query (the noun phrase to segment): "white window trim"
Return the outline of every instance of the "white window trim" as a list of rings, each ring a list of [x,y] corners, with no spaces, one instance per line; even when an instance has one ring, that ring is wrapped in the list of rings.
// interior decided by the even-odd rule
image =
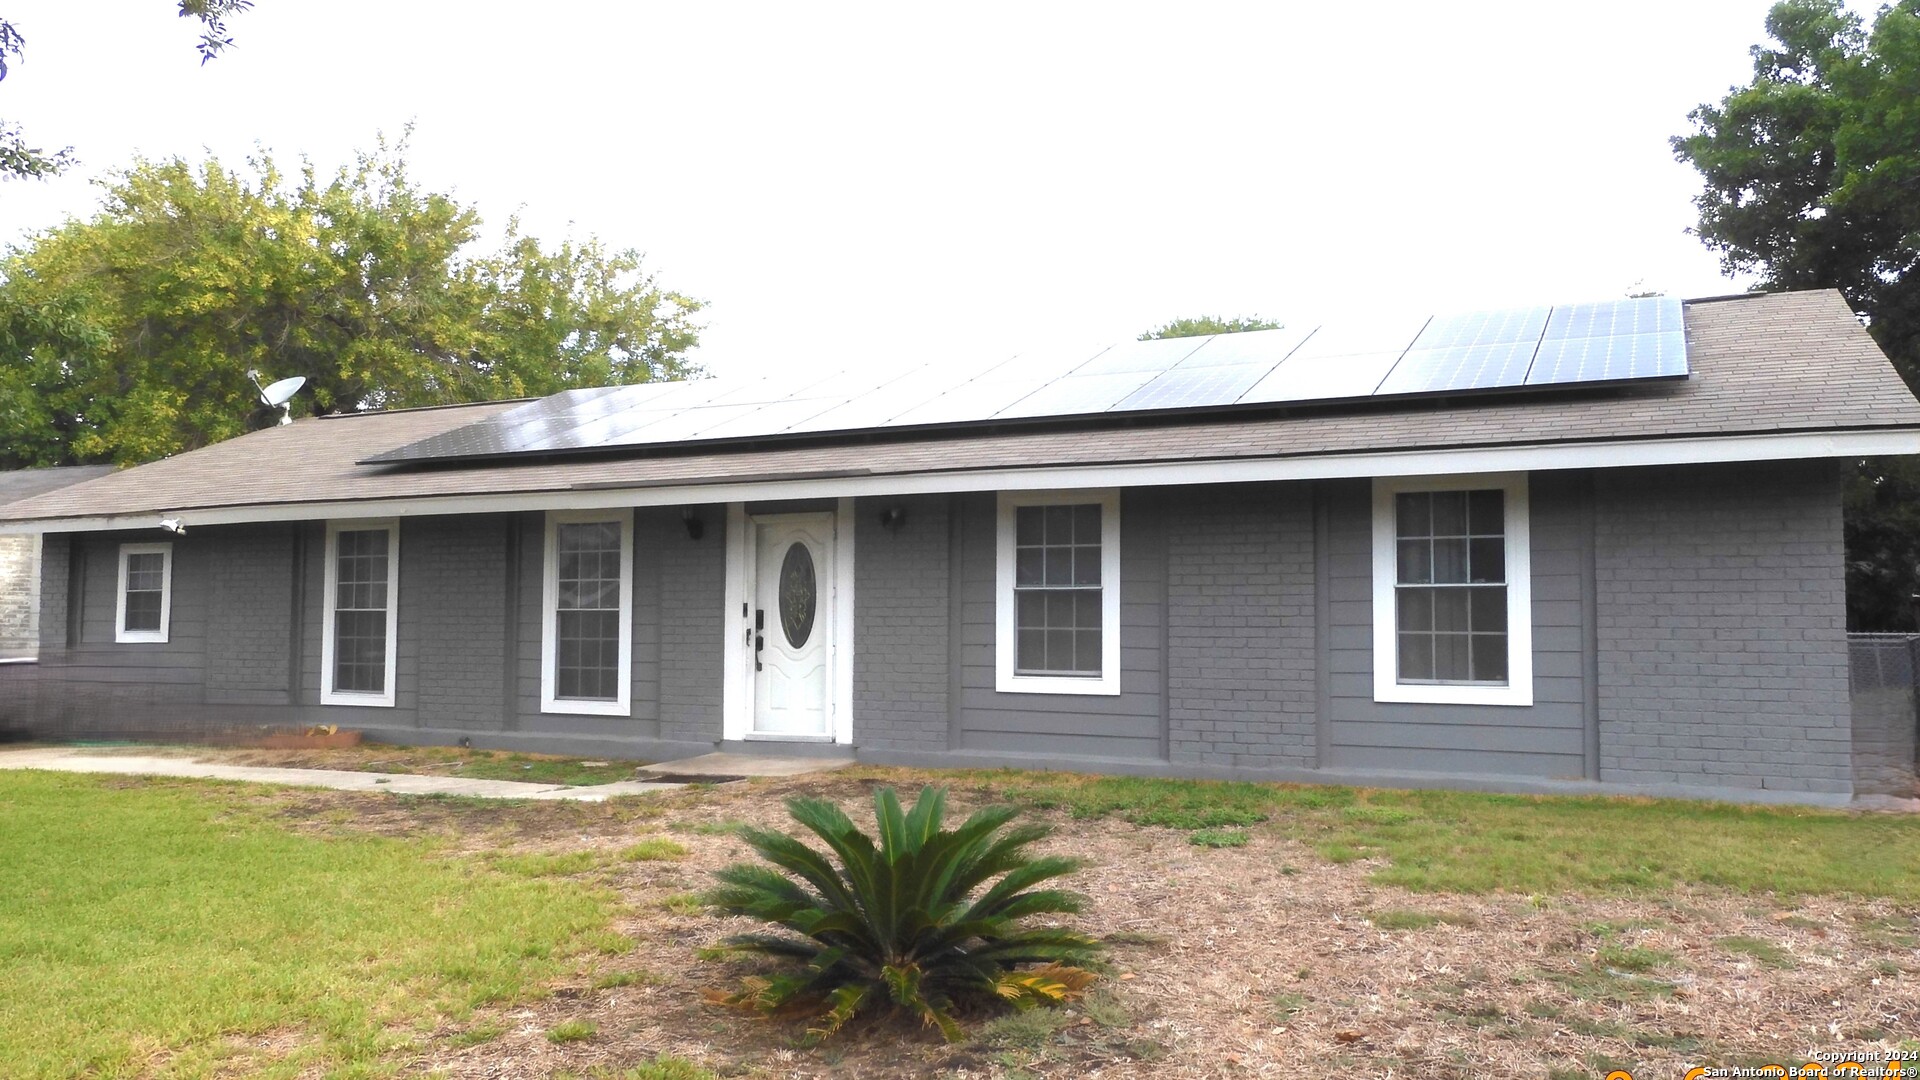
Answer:
[[[633,511],[628,508],[613,511],[603,510],[549,511],[544,528],[541,706],[542,713],[580,715],[631,716],[631,676],[633,609],[633,558],[634,550]],[[617,521],[621,527],[619,653],[616,699],[610,700],[558,698],[557,694],[557,566],[556,527],[560,524],[588,523]]]
[[[996,552],[996,691],[1003,693],[1029,693],[1098,696],[1120,695],[1121,653],[1120,495],[1118,489],[1095,490],[1007,491],[999,492]],[[1016,675],[1015,560],[1015,511],[1021,506],[1098,503],[1102,509],[1102,675],[1098,678]]]
[[[1374,479],[1372,510],[1373,552],[1374,701],[1382,702],[1523,706],[1534,704],[1532,667],[1530,536],[1528,473],[1435,476]],[[1395,495],[1405,492],[1472,490],[1497,488],[1505,493],[1505,518],[1508,637],[1508,681],[1506,685],[1475,685],[1403,684],[1398,681],[1397,647]]]
[[[169,640],[172,566],[172,543],[132,543],[119,545],[115,629],[115,643],[164,643]],[[158,630],[129,630],[126,626],[126,600],[129,571],[129,556],[136,554],[156,554],[163,555],[160,624]]]
[[[400,533],[398,519],[384,519],[328,521],[324,547],[323,632],[321,643],[321,704],[394,707],[397,678],[397,621],[399,602]],[[336,673],[334,664],[338,591],[337,540],[340,531],[379,531],[388,532],[388,580],[386,615],[386,645],[384,690],[378,693],[335,690]]]

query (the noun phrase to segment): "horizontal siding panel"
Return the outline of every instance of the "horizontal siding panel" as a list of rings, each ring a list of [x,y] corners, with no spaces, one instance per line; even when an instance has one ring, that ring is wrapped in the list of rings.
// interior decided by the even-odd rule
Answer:
[[[972,751],[1035,756],[1093,757],[1150,760],[1160,757],[1160,741],[1157,736],[1151,739],[1133,739],[1093,736],[1081,733],[1018,733],[969,731],[962,735],[961,748]]]
[[[1455,749],[1579,755],[1583,749],[1583,730],[1579,727],[1555,730],[1534,725],[1469,724],[1452,722],[1430,723],[1396,720],[1374,722],[1343,722],[1332,725],[1333,745],[1344,748],[1396,748],[1438,750]]]
[[[1352,748],[1334,747],[1330,752],[1331,767],[1416,773],[1425,772],[1467,775],[1516,776],[1547,778],[1579,778],[1584,764],[1580,756],[1464,750],[1388,748]]]

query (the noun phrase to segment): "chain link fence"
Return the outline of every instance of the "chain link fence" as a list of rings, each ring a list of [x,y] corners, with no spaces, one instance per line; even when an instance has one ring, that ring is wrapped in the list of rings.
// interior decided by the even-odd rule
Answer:
[[[1920,710],[1916,706],[1916,670],[1920,668],[1920,634],[1849,634],[1852,740],[1856,795],[1911,797],[1920,793],[1920,784],[1916,784],[1916,755],[1920,742]]]

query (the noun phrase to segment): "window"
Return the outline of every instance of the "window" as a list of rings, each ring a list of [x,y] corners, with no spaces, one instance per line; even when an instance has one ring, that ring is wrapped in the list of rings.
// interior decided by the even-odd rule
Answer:
[[[393,706],[397,635],[397,577],[399,562],[398,524],[394,521],[329,523],[325,553],[324,634],[322,644],[322,703],[385,706]]]
[[[1008,493],[1000,495],[997,552],[997,689],[1003,692],[1115,695],[1119,694],[1119,498],[1116,491]]]
[[[1532,705],[1529,548],[1527,486],[1524,475],[1376,480],[1374,492],[1374,535],[1375,699],[1382,701],[1518,705]]]
[[[151,544],[122,544],[119,551],[115,641],[120,643],[167,642],[170,623],[171,563],[172,545],[168,543]]]
[[[630,715],[632,512],[550,513],[546,524],[542,704],[546,712]]]

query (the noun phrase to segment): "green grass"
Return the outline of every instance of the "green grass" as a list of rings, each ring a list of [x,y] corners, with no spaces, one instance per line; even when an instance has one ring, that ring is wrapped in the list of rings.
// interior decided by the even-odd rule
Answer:
[[[562,1044],[584,1041],[593,1038],[598,1032],[597,1025],[591,1022],[577,1019],[564,1021],[556,1025],[546,1033],[546,1037],[551,1043]]]
[[[1444,791],[1396,791],[1127,777],[1105,777],[1005,770],[966,773],[1017,803],[1060,810],[1076,818],[1112,816],[1139,824],[1188,830],[1266,824],[1304,841],[1332,863],[1379,860],[1373,880],[1426,892],[1655,892],[1685,883],[1780,895],[1854,895],[1920,903],[1920,818],[1910,815],[1870,815],[1801,807],[1757,806],[1635,798],[1527,796]]]
[[[0,1075],[15,1078],[148,1075],[359,1076],[383,1073],[437,1016],[464,1023],[474,1005],[520,1001],[579,952],[580,942],[609,923],[611,895],[581,882],[500,873],[481,859],[452,856],[430,840],[294,834],[273,818],[277,808],[249,786],[9,771],[0,781],[0,1001]],[[290,1057],[255,1060],[236,1041],[269,1032],[293,1036]]]
[[[1595,962],[1602,967],[1616,971],[1639,973],[1650,971],[1673,962],[1674,957],[1671,952],[1649,948],[1608,943],[1596,950]]]
[[[1250,834],[1244,830],[1212,829],[1201,829],[1189,834],[1188,841],[1191,845],[1212,848],[1244,847],[1250,842]]]
[[[689,849],[684,845],[670,839],[662,838],[648,838],[625,849],[620,853],[623,859],[629,861],[668,861],[684,859],[690,854]]]

